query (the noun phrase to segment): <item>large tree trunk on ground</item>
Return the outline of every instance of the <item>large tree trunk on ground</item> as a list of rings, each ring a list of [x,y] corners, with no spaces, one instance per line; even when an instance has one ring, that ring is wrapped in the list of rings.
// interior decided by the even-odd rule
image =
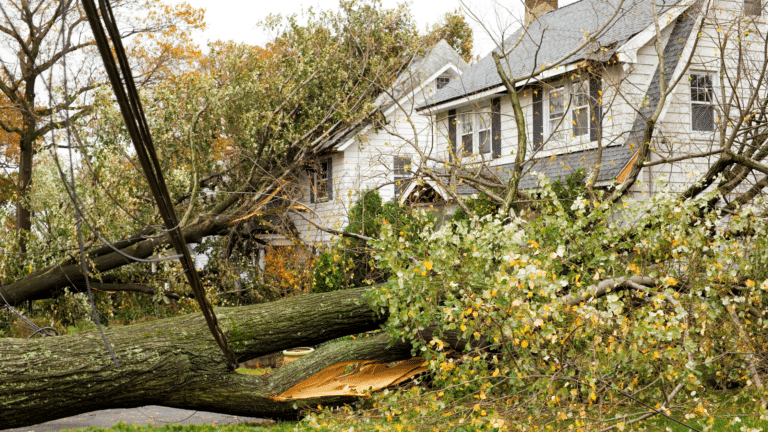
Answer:
[[[328,397],[298,401],[278,402],[271,399],[313,374],[339,361],[376,359],[391,361],[410,357],[411,345],[403,341],[390,345],[386,335],[327,345],[311,354],[266,376],[251,376],[228,371],[226,360],[210,335],[201,314],[194,314],[124,327],[110,327],[105,331],[120,364],[115,365],[96,331],[58,337],[37,338],[32,340],[0,339],[0,427],[14,428],[99,409],[133,407],[152,404],[241,415],[283,419],[296,418],[305,406],[332,405],[352,401],[352,397]],[[216,313],[223,330],[228,334],[230,344],[239,359],[245,360],[292,347],[313,345],[345,335],[377,329],[383,321],[363,300],[363,288],[323,294],[301,296],[275,302],[239,308],[217,308]]]

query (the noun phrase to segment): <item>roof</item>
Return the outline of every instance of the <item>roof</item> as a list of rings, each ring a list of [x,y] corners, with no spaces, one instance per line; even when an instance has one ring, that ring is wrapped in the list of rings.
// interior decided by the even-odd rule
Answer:
[[[568,176],[575,174],[578,170],[583,168],[585,177],[594,166],[597,155],[597,149],[591,149],[558,155],[528,162],[525,164],[519,186],[520,190],[531,189],[540,187],[538,174],[544,174],[550,182],[565,181]],[[601,166],[596,182],[614,181],[631,160],[635,153],[623,146],[611,146],[603,149]],[[495,166],[483,167],[485,177],[507,183],[513,175],[514,162]],[[468,183],[463,180],[455,184],[450,185],[458,195],[463,197],[480,192]]]
[[[612,56],[617,48],[653,23],[652,0],[602,0],[582,0],[546,13],[531,23],[528,28],[521,27],[503,42],[503,47],[511,47],[517,40],[521,41],[510,53],[508,62],[502,62],[508,74],[514,78],[528,75],[544,66],[555,64],[566,65],[589,59],[606,60]],[[489,54],[463,74],[459,80],[455,80],[432,96],[420,109],[436,105],[502,85],[493,57]],[[563,61],[559,61],[583,44],[587,35],[595,38],[595,42],[583,48]],[[673,6],[670,0],[657,0],[660,15]],[[611,19],[618,4],[622,4],[619,12]],[[601,34],[593,34],[605,26]],[[493,52],[501,52],[498,47]]]
[[[462,72],[470,67],[445,40],[439,40],[426,55],[414,59],[405,71],[401,73],[388,92],[384,92],[377,97],[375,104],[380,107],[380,112],[385,112],[394,105],[396,101],[408,95],[415,90],[429,78],[447,65],[453,65]],[[354,127],[350,127],[342,130],[326,141],[320,144],[316,151],[323,151],[338,147],[361,132],[373,123],[370,119]]]

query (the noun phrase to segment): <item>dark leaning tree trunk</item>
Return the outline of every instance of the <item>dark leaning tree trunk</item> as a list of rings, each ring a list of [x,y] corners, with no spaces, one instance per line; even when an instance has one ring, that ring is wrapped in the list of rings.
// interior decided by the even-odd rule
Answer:
[[[108,328],[106,334],[121,365],[115,365],[96,331],[58,337],[36,338],[31,340],[0,339],[0,428],[15,428],[100,409],[135,407],[151,404],[240,415],[285,419],[295,418],[308,406],[343,404],[356,399],[351,397],[327,397],[297,401],[277,402],[270,398],[281,393],[327,366],[346,360],[372,360],[391,361],[410,357],[411,344],[402,342],[389,346],[385,334],[378,337],[327,345],[313,353],[266,376],[246,375],[227,370],[224,357],[209,333],[201,315],[195,314],[129,326]],[[245,360],[292,347],[312,345],[346,335],[377,329],[385,318],[377,315],[363,300],[364,288],[309,295],[254,306],[216,309],[221,327],[228,335],[231,346],[240,359]]]
[[[7,302],[14,306],[26,301],[49,297],[57,290],[64,287],[69,287],[76,291],[83,286],[82,268],[79,262],[72,260],[52,265],[44,269],[33,272],[25,277],[8,285],[0,286],[0,292]],[[181,230],[187,242],[200,242],[202,238],[211,235],[217,235],[221,232],[227,230],[235,216],[216,216],[206,218]],[[115,243],[127,255],[140,258],[148,258],[159,248],[165,248],[169,246],[168,236],[159,236],[143,239],[137,235],[138,240],[123,240]],[[106,246],[102,246],[89,253],[91,269],[97,272],[105,272],[133,262]]]

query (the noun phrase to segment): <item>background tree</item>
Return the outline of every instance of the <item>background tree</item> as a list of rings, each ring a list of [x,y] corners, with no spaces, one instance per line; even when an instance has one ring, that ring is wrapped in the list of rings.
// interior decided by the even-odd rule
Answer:
[[[77,2],[73,0],[14,1],[3,3],[0,16],[0,45],[5,52],[14,54],[16,58],[4,60],[0,74],[0,89],[10,109],[21,118],[17,124],[0,119],[0,128],[18,143],[18,159],[16,188],[16,229],[19,233],[19,252],[26,252],[26,238],[32,227],[31,210],[28,197],[32,182],[33,160],[44,138],[48,133],[73,124],[93,112],[86,94],[104,82],[94,58],[93,41],[88,34],[87,21]],[[114,1],[113,8],[125,26],[124,37],[153,33],[153,37],[141,39],[132,49],[138,83],[148,83],[167,74],[186,60],[182,56],[195,52],[189,45],[188,30],[202,27],[202,13],[184,4],[170,7],[156,1],[139,4],[127,1]],[[65,54],[69,56],[68,71],[68,94],[62,94],[59,80],[63,77],[62,60]],[[49,94],[48,88],[57,97],[53,101],[44,95]],[[71,111],[66,116],[63,111],[66,107]]]
[[[473,31],[466,18],[460,9],[446,13],[437,23],[433,24],[432,28],[425,37],[424,46],[429,47],[441,39],[445,39],[467,63],[471,63],[473,59],[472,51],[473,47]]]
[[[255,242],[254,233],[277,230],[280,216],[304,192],[295,179],[313,161],[313,146],[339,130],[366,120],[375,110],[374,101],[381,88],[386,88],[419,50],[418,36],[406,9],[384,10],[374,2],[343,2],[341,14],[308,13],[306,25],[293,16],[273,25],[279,36],[264,48],[228,43],[213,45],[209,54],[201,58],[193,70],[169,77],[146,93],[145,109],[162,162],[169,169],[168,184],[190,242],[211,235],[228,235],[221,247],[231,251],[226,242]],[[84,195],[94,207],[86,210],[86,219],[100,236],[92,235],[93,242],[110,241],[136,258],[146,258],[165,244],[163,239],[141,237],[153,233],[157,218],[147,199],[145,182],[134,164],[122,122],[107,93],[96,98],[98,116],[79,134],[84,165],[79,174]],[[15,274],[20,278],[0,289],[9,301],[17,304],[21,299],[49,295],[52,290],[77,284],[82,277],[67,254],[53,251],[37,258],[33,266],[41,270]],[[131,262],[108,246],[90,249],[97,277],[109,279],[107,272]],[[41,248],[69,228],[36,231]],[[52,180],[50,188],[38,196],[53,200],[61,199],[61,189]],[[55,224],[67,224],[69,208],[58,216],[49,218]]]

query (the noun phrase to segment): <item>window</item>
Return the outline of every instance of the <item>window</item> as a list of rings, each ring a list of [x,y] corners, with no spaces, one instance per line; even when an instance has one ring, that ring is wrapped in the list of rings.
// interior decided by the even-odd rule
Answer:
[[[311,189],[310,198],[311,203],[319,203],[329,201],[331,198],[331,179],[332,159],[328,158],[315,164],[314,170],[310,172]]]
[[[762,0],[744,0],[744,14],[748,16],[757,16],[761,15],[762,9]]]
[[[467,156],[476,153],[488,154],[492,152],[491,141],[492,120],[490,107],[484,107],[476,111],[461,113],[459,119],[460,128],[459,130],[462,147],[462,155]]]
[[[484,110],[479,113],[477,117],[478,143],[479,152],[483,154],[491,153],[491,117],[489,111]]]
[[[567,85],[562,85],[550,89],[548,93],[548,135],[552,140],[565,141],[570,138],[585,138],[591,140],[590,96],[589,81],[575,81]],[[569,134],[568,122],[571,126]]]
[[[552,136],[561,122],[565,114],[565,89],[563,85],[552,89],[549,92],[549,135]]]
[[[472,154],[473,142],[473,114],[469,113],[465,113],[460,115],[460,125],[461,127],[460,132],[461,134],[462,152],[463,155],[468,155]]]
[[[450,83],[450,77],[438,77],[436,80],[436,84],[437,90],[439,90],[446,86]]]
[[[712,103],[713,92],[712,79],[710,75],[705,73],[695,73],[690,75],[691,105],[691,125],[693,131],[710,132],[714,130],[714,107]]]
[[[395,197],[400,197],[407,187],[408,185],[408,181],[411,177],[411,159],[408,157],[400,157],[394,156],[394,170],[395,192]]]
[[[589,104],[588,93],[588,86],[586,82],[573,83],[571,87],[572,93],[572,98],[571,102],[572,108],[572,117],[573,135],[577,137],[590,134],[590,128]]]

